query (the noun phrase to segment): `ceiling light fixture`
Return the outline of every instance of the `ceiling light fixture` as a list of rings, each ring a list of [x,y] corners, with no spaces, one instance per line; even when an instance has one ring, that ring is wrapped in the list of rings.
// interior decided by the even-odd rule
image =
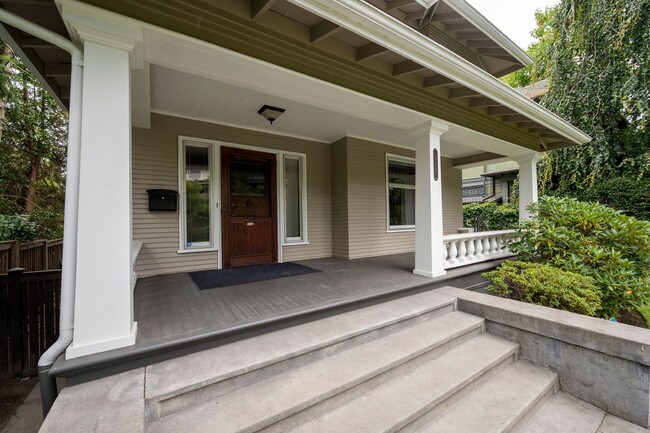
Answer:
[[[265,105],[258,110],[258,114],[266,119],[272,124],[281,115],[286,111],[285,109],[271,106]]]

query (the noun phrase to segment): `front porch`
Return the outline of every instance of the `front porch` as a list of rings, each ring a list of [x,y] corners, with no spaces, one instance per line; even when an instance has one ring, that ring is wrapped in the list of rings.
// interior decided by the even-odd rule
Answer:
[[[497,266],[503,259],[496,256],[489,260],[451,269],[443,276],[433,279],[413,274],[414,253],[407,253],[350,260],[331,258],[305,260],[298,263],[320,271],[315,273],[233,286],[203,290],[199,290],[187,273],[169,274],[139,279],[134,294],[134,318],[138,325],[137,337],[134,345],[76,358],[60,358],[50,371],[58,377],[65,377],[70,385],[84,382],[99,377],[245,339],[258,335],[335,315],[449,285],[470,290],[484,284],[481,273]]]
[[[426,285],[428,289],[450,284],[458,287],[469,288],[482,282],[481,272],[501,262],[495,260],[451,270],[443,277],[433,279],[413,274],[414,253],[407,253],[352,260],[329,258],[307,260],[296,262],[320,272],[246,284],[203,290],[199,290],[187,273],[170,274],[139,279],[134,296],[135,319],[138,323],[138,334],[134,348],[138,348],[191,338],[216,332],[290,316],[304,316],[316,311],[337,305],[341,306],[383,295],[396,294]]]

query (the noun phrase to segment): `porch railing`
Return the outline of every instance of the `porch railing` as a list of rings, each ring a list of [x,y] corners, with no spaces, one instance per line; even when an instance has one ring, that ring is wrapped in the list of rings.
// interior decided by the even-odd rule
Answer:
[[[501,230],[499,231],[490,231],[461,234],[448,235],[443,237],[443,245],[444,263],[445,269],[453,268],[514,255],[508,249],[505,241],[514,239],[516,235],[516,230]]]

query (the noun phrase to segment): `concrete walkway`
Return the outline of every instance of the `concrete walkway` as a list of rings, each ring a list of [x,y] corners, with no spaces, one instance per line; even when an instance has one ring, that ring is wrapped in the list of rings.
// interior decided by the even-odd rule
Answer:
[[[28,395],[25,400],[0,433],[37,433],[42,425],[43,421],[41,405],[40,388],[38,383]]]

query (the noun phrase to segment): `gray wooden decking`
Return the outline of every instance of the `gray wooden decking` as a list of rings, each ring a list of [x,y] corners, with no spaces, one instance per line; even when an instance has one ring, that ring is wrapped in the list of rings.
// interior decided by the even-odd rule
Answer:
[[[197,333],[204,331],[278,314],[340,299],[375,293],[394,288],[406,287],[436,281],[412,274],[414,254],[401,254],[364,259],[346,260],[331,258],[298,262],[322,272],[260,282],[200,291],[187,274],[175,274],[138,279],[135,294],[135,319],[138,323],[137,346]],[[459,269],[448,272],[448,277],[461,276],[470,269]]]

